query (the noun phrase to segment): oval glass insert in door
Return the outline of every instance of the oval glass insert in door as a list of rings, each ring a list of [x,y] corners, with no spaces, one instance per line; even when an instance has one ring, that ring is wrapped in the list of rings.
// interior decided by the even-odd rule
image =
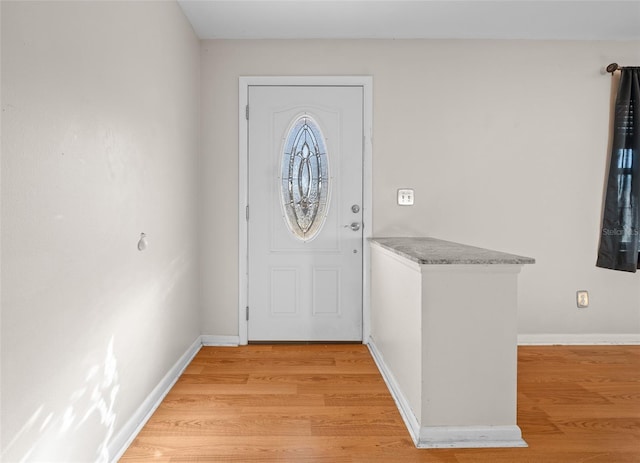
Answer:
[[[330,190],[328,156],[323,136],[319,126],[311,116],[304,114],[294,119],[285,137],[281,163],[281,197],[285,223],[290,231],[296,238],[306,242],[316,237],[322,228],[328,213]]]

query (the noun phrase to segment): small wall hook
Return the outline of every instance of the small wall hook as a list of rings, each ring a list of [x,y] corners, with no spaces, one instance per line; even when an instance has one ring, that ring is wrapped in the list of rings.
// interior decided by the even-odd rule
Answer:
[[[140,238],[138,242],[137,247],[139,251],[144,251],[147,247],[148,244],[146,239],[146,235],[145,233],[141,233],[140,236]]]

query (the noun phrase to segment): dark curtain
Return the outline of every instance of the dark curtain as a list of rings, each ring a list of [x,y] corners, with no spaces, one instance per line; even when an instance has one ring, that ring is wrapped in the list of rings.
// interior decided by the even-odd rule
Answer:
[[[597,266],[610,269],[632,272],[639,268],[640,200],[640,67],[624,67],[621,73],[615,108],[615,117],[613,131],[613,139],[610,166],[607,182]]]

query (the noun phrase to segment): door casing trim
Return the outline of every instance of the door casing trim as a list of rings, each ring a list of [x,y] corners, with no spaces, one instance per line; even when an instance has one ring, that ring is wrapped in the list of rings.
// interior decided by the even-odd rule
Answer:
[[[248,302],[248,224],[246,218],[246,209],[248,202],[248,124],[245,111],[248,104],[249,86],[355,86],[363,88],[363,130],[364,134],[363,147],[363,256],[362,294],[363,310],[362,316],[363,330],[363,343],[366,343],[370,335],[370,248],[367,241],[372,235],[372,183],[373,119],[373,76],[240,76],[239,81],[239,109],[238,113],[239,131],[239,171],[238,214],[239,244],[238,248],[239,280],[238,331],[241,346],[248,344],[248,323],[246,317]]]

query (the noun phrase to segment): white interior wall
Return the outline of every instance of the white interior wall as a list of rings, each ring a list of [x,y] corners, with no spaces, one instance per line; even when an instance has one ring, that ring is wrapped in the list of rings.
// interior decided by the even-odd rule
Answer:
[[[372,298],[371,317],[371,339],[394,382],[395,393],[401,393],[418,425],[423,422],[422,408],[423,386],[423,337],[422,333],[423,319],[423,298],[421,266],[378,245],[373,245],[371,249],[371,278]]]
[[[237,108],[238,75],[373,75],[374,82],[373,199],[374,236],[426,235],[533,257],[538,261],[524,270],[519,279],[519,332],[527,334],[573,333],[640,334],[640,310],[639,275],[595,268],[602,194],[607,160],[611,77],[600,74],[602,67],[613,61],[632,64],[640,61],[640,42],[410,40],[209,40],[201,42],[203,155],[202,163],[203,209],[202,277],[203,333],[218,335],[237,335],[238,277],[238,215],[235,197],[238,186],[238,143]],[[412,208],[395,205],[396,188],[415,188],[416,204]],[[591,292],[591,307],[578,311],[575,302],[575,290],[586,289]]]
[[[640,294],[638,276],[594,268],[607,149],[611,79],[598,71],[610,61],[635,64],[640,58],[639,42],[580,42],[372,40],[332,41],[203,41],[198,57],[198,42],[176,5],[168,2],[1,2],[2,38],[2,249],[2,460],[46,457],[50,460],[93,460],[198,334],[197,233],[203,234],[200,296],[204,334],[237,335],[237,152],[237,88],[239,75],[372,75],[374,79],[374,229],[376,235],[429,235],[536,257],[538,264],[526,268],[520,276],[520,333],[640,333]],[[414,187],[417,205],[408,209],[394,205],[397,187]],[[583,312],[575,309],[575,289],[590,289],[593,305]],[[203,104],[202,166],[197,166],[199,96]],[[134,248],[140,232],[148,233],[150,248],[142,254]],[[198,62],[203,66],[202,84],[198,83]]]
[[[107,444],[199,335],[197,243],[199,128],[199,42],[177,4],[170,2],[2,2],[2,11],[2,385],[2,461],[107,461]],[[141,253],[136,247],[141,232],[148,234],[149,248]]]

